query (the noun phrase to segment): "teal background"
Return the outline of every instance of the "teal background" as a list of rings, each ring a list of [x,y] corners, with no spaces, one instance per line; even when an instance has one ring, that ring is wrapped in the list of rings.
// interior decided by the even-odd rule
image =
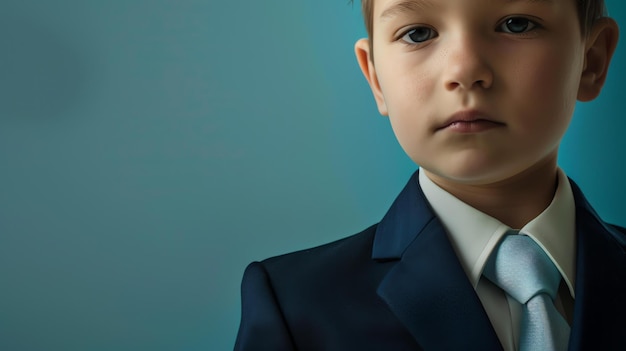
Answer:
[[[84,0],[30,1],[2,0],[0,14],[0,350],[231,350],[240,318],[239,285],[244,268],[250,261],[327,242],[357,232],[380,219],[415,167],[398,147],[386,119],[378,116],[371,94],[353,58],[353,42],[364,34],[359,9],[342,0],[195,1],[191,0]],[[626,225],[625,117],[621,109],[626,96],[621,86],[626,75],[626,45],[620,45],[604,92],[597,101],[579,106],[570,131],[563,142],[561,165],[580,184],[604,219]],[[626,5],[618,0],[608,1],[612,16],[626,24]]]

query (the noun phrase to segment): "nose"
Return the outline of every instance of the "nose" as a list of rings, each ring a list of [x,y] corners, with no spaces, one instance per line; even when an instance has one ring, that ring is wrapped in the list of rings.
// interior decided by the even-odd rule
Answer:
[[[463,35],[451,42],[445,58],[444,79],[445,88],[450,91],[458,90],[487,89],[492,86],[494,78],[494,73],[488,59],[489,49],[480,39],[472,37],[468,35]]]

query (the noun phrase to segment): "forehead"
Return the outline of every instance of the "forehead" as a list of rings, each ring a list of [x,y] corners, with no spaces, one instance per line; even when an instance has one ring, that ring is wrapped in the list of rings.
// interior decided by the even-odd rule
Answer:
[[[450,5],[476,5],[487,6],[490,8],[520,4],[550,5],[554,5],[565,2],[574,2],[571,0],[370,0],[374,3],[372,14],[374,20],[384,20],[399,15],[412,12],[419,12],[431,8],[435,8]]]

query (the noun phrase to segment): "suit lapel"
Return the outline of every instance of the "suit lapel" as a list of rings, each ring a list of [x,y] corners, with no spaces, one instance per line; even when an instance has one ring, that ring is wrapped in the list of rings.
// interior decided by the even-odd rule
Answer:
[[[471,349],[488,350],[501,350],[502,348],[479,299],[469,281],[449,241],[443,226],[430,208],[419,186],[416,172],[394,203],[377,228],[372,258],[382,260],[398,260],[379,284],[378,293],[397,317],[406,327],[424,349],[451,350]]]
[[[575,289],[576,293],[573,322],[570,340],[570,350],[585,350],[601,348],[608,350],[623,349],[626,345],[626,338],[624,334],[626,330],[626,257],[625,251],[624,234],[604,223],[590,206],[576,185],[572,184],[576,203],[577,233],[577,268]]]

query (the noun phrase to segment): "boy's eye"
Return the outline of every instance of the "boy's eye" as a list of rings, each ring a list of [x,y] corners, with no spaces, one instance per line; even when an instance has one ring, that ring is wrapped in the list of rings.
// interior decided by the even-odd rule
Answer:
[[[412,44],[417,43],[421,43],[431,39],[437,36],[437,34],[432,28],[426,27],[417,27],[407,31],[402,38],[404,41]]]
[[[500,30],[506,33],[515,34],[519,34],[527,32],[537,27],[536,23],[526,18],[520,17],[513,17],[505,20],[500,26]]]

